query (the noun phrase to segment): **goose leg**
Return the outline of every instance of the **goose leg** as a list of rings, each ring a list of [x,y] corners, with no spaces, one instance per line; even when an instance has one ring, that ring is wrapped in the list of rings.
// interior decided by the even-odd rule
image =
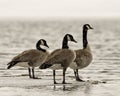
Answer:
[[[31,78],[36,79],[37,79],[35,76],[34,71],[34,67],[32,69],[32,73],[33,77]]]
[[[29,78],[32,78],[31,74],[31,70],[29,66],[28,70],[29,74]]]
[[[74,70],[75,77],[76,79],[76,70]]]
[[[65,80],[65,76],[66,68],[63,68],[63,80],[62,84],[66,84]]]
[[[57,83],[55,80],[55,74],[56,76],[55,71],[54,69],[53,71],[53,76],[54,84],[58,84]]]
[[[80,79],[78,71],[78,69],[76,69],[76,81],[85,82],[81,79]]]

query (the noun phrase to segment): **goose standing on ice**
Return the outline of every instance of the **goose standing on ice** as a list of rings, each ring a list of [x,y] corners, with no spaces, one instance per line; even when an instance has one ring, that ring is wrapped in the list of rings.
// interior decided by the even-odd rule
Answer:
[[[46,41],[44,39],[40,39],[37,43],[36,45],[36,49],[32,49],[24,51],[18,55],[13,58],[12,61],[7,64],[8,65],[7,69],[9,69],[14,66],[28,67],[29,77],[35,79],[36,78],[34,74],[34,68],[38,66],[40,66],[40,64],[44,63],[44,62],[49,54],[50,53],[46,50],[42,48],[41,48],[40,44],[41,45],[45,46],[49,48],[49,46],[48,46]],[[31,68],[32,70],[32,76],[31,73]]]
[[[81,69],[86,67],[91,63],[92,59],[92,55],[90,47],[87,40],[87,32],[89,29],[93,29],[89,24],[85,24],[83,27],[83,49],[81,49],[75,50],[76,54],[76,58],[74,62],[72,64],[71,62],[70,68],[74,69],[74,73],[77,81],[83,81],[83,80],[79,78],[78,68],[79,69]]]
[[[55,80],[55,70],[59,69],[63,69],[63,82],[61,83],[65,84],[66,83],[65,80],[65,73],[67,68],[69,67],[70,63],[74,61],[76,56],[75,52],[73,50],[69,49],[68,45],[68,41],[72,41],[76,43],[77,43],[73,37],[72,35],[68,34],[66,34],[63,39],[62,45],[62,49],[57,49],[50,54],[46,60],[40,67],[40,69],[44,69],[49,68],[53,69],[53,74],[54,84],[57,84]]]

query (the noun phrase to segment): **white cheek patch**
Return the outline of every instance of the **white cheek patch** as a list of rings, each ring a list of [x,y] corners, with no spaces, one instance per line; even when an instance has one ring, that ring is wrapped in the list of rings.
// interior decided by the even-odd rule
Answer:
[[[41,45],[44,45],[44,43],[42,39],[41,41]]]
[[[86,26],[89,30],[90,29],[88,25]]]
[[[70,38],[67,34],[67,40],[70,41],[72,40]]]

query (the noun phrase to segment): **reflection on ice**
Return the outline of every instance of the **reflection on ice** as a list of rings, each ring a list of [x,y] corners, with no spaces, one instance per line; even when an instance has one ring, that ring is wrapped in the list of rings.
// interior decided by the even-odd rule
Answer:
[[[120,39],[120,30],[119,26],[120,24],[120,20],[92,20],[82,20],[78,19],[80,20],[64,21],[22,21],[0,22],[0,57],[0,92],[1,96],[56,96],[119,96],[120,88],[120,43],[119,45]],[[82,41],[81,43],[82,35],[82,25],[86,22],[91,24],[95,27],[94,28],[93,32],[89,32],[88,35],[89,43],[90,43],[94,58],[92,63],[86,68],[79,71],[80,75],[85,82],[76,82],[74,77],[73,70],[69,69],[67,70],[66,77],[67,81],[73,84],[64,84],[66,85],[59,84],[53,85],[52,71],[48,69],[44,70],[36,69],[36,74],[40,79],[33,80],[28,78],[27,69],[19,67],[12,68],[11,70],[7,70],[6,68],[6,64],[16,55],[21,52],[28,49],[35,48],[35,44],[38,39],[43,38],[47,40],[50,46],[50,51],[51,51],[62,46],[58,45],[61,44],[63,36],[67,33],[69,33],[76,37],[78,44],[70,47],[74,49],[82,48]],[[62,77],[61,71],[57,71],[57,78],[58,82],[61,82],[61,75]]]

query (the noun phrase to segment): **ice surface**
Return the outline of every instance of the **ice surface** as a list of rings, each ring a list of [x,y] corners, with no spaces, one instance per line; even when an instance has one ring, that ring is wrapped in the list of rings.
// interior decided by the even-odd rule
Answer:
[[[0,24],[0,96],[120,96],[119,94],[120,90],[120,42],[120,20],[71,20],[69,21],[1,21]],[[63,84],[54,85],[53,82],[52,71],[49,69],[45,70],[41,70],[37,68],[35,70],[35,75],[39,77],[39,79],[34,79],[36,80],[30,79],[28,77],[28,70],[24,68],[19,67],[15,67],[9,70],[5,69],[7,68],[7,63],[17,54],[27,49],[35,48],[35,44],[38,40],[42,38],[47,40],[50,47],[50,49],[47,49],[51,51],[57,48],[61,48],[61,44],[63,36],[67,33],[69,33],[73,34],[74,38],[76,38],[79,43],[75,44],[71,43],[69,47],[75,49],[82,48],[82,40],[81,42],[82,36],[82,25],[85,23],[89,23],[95,29],[88,32],[89,45],[90,43],[93,54],[94,58],[92,63],[86,68],[79,71],[81,78],[86,81],[84,82],[79,82],[75,81],[74,77],[73,70],[69,69],[67,70],[66,75],[66,82],[70,83],[72,84],[68,84],[62,85]],[[62,83],[62,72],[60,69],[57,73],[56,79],[58,83]]]

